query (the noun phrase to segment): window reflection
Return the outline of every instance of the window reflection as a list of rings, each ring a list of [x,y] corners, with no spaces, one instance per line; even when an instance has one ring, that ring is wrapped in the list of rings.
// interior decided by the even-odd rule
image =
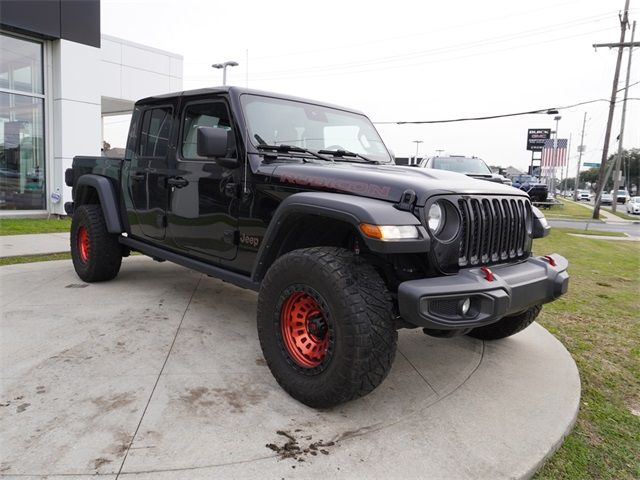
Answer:
[[[7,210],[42,210],[46,208],[45,197],[45,172],[43,114],[44,100],[40,98],[11,94],[0,92],[0,209]]]

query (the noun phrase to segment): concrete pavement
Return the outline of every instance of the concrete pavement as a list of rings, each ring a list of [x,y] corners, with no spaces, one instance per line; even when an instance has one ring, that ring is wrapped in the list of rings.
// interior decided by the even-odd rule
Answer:
[[[78,279],[69,260],[0,267],[1,306],[0,343],[1,382],[0,403],[0,476],[80,477],[98,474],[107,478],[175,479],[222,478],[375,478],[491,479],[528,478],[559,445],[574,423],[580,400],[580,380],[572,357],[552,335],[536,324],[510,339],[487,343],[467,337],[435,339],[414,330],[400,332],[399,349],[393,369],[383,384],[367,397],[330,410],[313,410],[291,399],[276,383],[262,359],[255,327],[256,294],[182,268],[139,256],[126,258],[117,280],[87,285]],[[290,456],[275,452],[291,440],[300,445],[301,453]]]
[[[66,252],[70,252],[69,235],[68,231],[60,233],[33,234],[21,235],[14,235],[0,236],[0,257],[22,256]]]

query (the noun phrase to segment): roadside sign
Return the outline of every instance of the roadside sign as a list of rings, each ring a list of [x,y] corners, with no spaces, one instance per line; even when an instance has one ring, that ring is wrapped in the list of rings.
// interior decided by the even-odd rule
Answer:
[[[585,167],[598,168],[600,167],[600,163],[594,163],[586,162],[583,164]]]
[[[551,134],[551,129],[528,129],[527,140],[527,150],[534,151],[542,151],[545,141],[550,138]]]

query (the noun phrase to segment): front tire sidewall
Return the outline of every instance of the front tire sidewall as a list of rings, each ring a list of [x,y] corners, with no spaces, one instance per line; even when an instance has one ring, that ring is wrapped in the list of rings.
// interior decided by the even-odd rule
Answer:
[[[387,370],[374,385],[363,387],[363,378],[367,376],[372,364],[381,364],[372,360],[377,354],[370,336],[384,335],[384,345],[388,346],[383,355],[386,359],[394,357],[397,335],[394,328],[382,332],[376,331],[369,318],[363,296],[353,277],[346,275],[346,263],[328,261],[318,262],[316,256],[330,257],[324,249],[309,249],[301,251],[295,251],[277,260],[269,271],[263,282],[258,301],[258,333],[264,356],[275,378],[285,391],[304,404],[316,408],[327,408],[364,395],[374,388],[386,376]],[[288,352],[283,342],[281,330],[281,313],[283,298],[292,287],[308,291],[321,305],[332,336],[326,359],[316,368],[305,368],[298,365]],[[349,252],[334,249],[339,256]],[[389,322],[391,326],[391,317],[389,312]],[[381,297],[387,292],[380,292]]]

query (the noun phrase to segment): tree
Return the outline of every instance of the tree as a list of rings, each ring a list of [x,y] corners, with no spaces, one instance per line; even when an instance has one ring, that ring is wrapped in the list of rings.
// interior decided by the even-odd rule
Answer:
[[[592,186],[592,188],[595,188],[595,184],[597,180],[598,176],[599,168],[592,168],[582,172],[580,172],[579,178],[580,184],[590,183]]]

